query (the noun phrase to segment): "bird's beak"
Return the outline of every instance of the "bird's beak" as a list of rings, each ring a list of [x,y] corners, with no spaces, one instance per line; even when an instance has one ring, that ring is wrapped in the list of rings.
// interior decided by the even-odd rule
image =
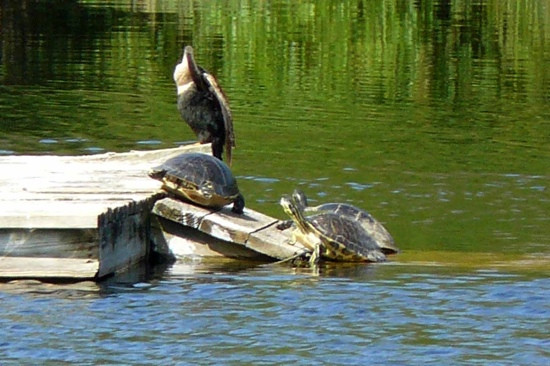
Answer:
[[[186,61],[189,69],[194,69],[195,67],[195,63],[193,53],[193,48],[190,46],[185,46],[184,49],[184,53],[182,59],[182,63]]]
[[[185,46],[184,49],[183,56],[181,61],[175,68],[173,78],[179,88],[189,82],[193,77],[193,73],[196,73],[195,69],[195,65],[193,55],[193,50],[191,46]]]

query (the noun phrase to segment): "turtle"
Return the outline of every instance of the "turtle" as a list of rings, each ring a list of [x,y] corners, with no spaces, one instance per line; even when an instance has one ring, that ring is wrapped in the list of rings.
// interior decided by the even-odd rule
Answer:
[[[307,198],[304,192],[299,189],[295,189],[292,195],[292,199],[296,205],[300,206],[305,214],[308,215],[323,213],[333,213],[347,217],[358,222],[375,242],[384,254],[394,254],[399,252],[393,238],[386,228],[369,213],[353,205],[345,203],[326,203],[313,207],[309,206]],[[283,230],[291,226],[294,221],[288,220],[278,225],[279,229]]]
[[[232,211],[239,214],[243,213],[245,202],[243,196],[240,192],[236,180],[227,164],[211,155],[203,153],[182,153],[166,161],[158,167],[152,168],[149,172],[149,176],[163,183],[163,189],[179,198],[184,199],[205,207],[219,208],[233,202]]]
[[[378,262],[385,261],[386,257],[377,244],[358,221],[346,216],[331,212],[324,212],[309,216],[304,216],[304,207],[286,194],[280,200],[280,204],[296,225],[292,240],[299,242],[312,251],[310,263],[317,264],[321,258],[334,261],[349,262],[367,261],[372,262]]]

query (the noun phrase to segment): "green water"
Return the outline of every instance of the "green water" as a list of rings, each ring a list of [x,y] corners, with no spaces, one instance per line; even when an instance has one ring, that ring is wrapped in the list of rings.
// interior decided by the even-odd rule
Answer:
[[[386,224],[403,249],[531,253],[548,253],[550,233],[549,215],[550,131],[549,7],[543,2],[494,1],[449,3],[444,1],[418,3],[399,1],[277,1],[257,4],[241,1],[213,2],[146,2],[133,6],[125,2],[30,2],[7,1],[2,8],[0,109],[1,151],[6,154],[76,154],[170,147],[195,138],[177,114],[172,73],[186,43],[194,45],[199,63],[219,78],[233,109],[237,141],[234,170],[250,207],[277,217],[285,216],[277,204],[280,195],[300,186],[316,201],[348,201],[367,209]]]
[[[305,364],[321,361],[330,348],[314,348],[328,340],[355,355],[350,361],[368,360],[356,338],[327,338],[323,330],[338,336],[364,334],[376,357],[391,354],[390,341],[404,352],[389,358],[391,364],[436,364],[443,358],[468,365],[468,354],[478,363],[543,364],[549,359],[543,329],[549,330],[550,216],[550,5],[545,1],[282,1],[3,1],[0,10],[0,154],[81,154],[171,147],[195,138],[177,114],[172,73],[186,43],[194,46],[197,62],[217,77],[231,103],[237,140],[233,168],[249,207],[279,218],[284,216],[277,199],[300,186],[313,202],[346,201],[364,208],[385,224],[402,250],[389,265],[321,271],[319,283],[309,288],[309,274],[270,269],[249,269],[236,275],[225,267],[190,268],[185,276],[169,269],[156,279],[143,278],[163,301],[181,301],[185,312],[197,310],[193,299],[206,304],[213,296],[220,301],[206,315],[206,324],[218,314],[225,331],[252,317],[255,321],[238,336],[262,333],[264,312],[254,313],[256,304],[275,313],[288,310],[315,344],[300,338],[297,358],[288,357],[290,339],[301,337],[288,319],[276,318],[289,333],[277,343],[278,328],[270,327],[271,341],[284,360]],[[378,328],[355,329],[349,314],[339,317],[343,300],[355,311],[363,306],[372,311],[357,316],[382,317],[404,296],[386,334]],[[105,306],[131,318],[133,295],[164,310],[150,290],[135,293],[108,286]],[[256,363],[266,352],[266,339],[252,337],[259,343],[249,344],[249,353],[220,339],[241,361]],[[52,361],[47,355],[12,351],[29,344],[0,343],[12,360]],[[217,339],[213,330],[204,341],[193,340],[194,349],[219,361],[224,354],[208,348]],[[243,286],[242,292],[228,292],[226,306],[237,312],[224,317],[224,288],[217,285],[227,279]],[[20,325],[17,310],[24,297],[13,301],[6,319]],[[446,332],[468,345],[454,353]],[[125,330],[110,323],[105,329],[120,341]],[[466,338],[486,331],[493,335],[477,340],[478,352]],[[241,314],[232,296],[251,296]],[[445,322],[458,315],[477,319],[475,324]],[[317,308],[323,328],[313,330],[312,310]],[[356,294],[368,294],[369,303],[383,304],[372,310]],[[189,300],[189,286],[201,289],[201,284],[207,287]],[[128,354],[115,348],[107,361]],[[435,306],[434,320],[419,314]],[[48,300],[64,309],[64,296]],[[205,324],[197,323],[186,330],[199,332]],[[420,331],[431,324],[438,330],[433,334]],[[97,319],[94,311],[85,306],[84,315]],[[146,349],[152,340],[136,336]],[[304,301],[304,309],[293,303],[296,296]],[[420,351],[426,344],[431,347],[429,356]],[[276,288],[277,298],[270,298],[268,290]],[[110,296],[119,297],[121,304],[109,302]],[[36,334],[47,333],[48,322]],[[141,351],[131,348],[138,361]],[[158,323],[171,322],[173,314]],[[169,356],[156,359],[171,363]],[[58,344],[43,347],[59,350]]]

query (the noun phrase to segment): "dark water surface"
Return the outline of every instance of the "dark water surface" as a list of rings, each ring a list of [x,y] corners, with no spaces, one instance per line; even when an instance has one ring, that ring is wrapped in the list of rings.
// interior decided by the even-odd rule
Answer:
[[[246,363],[350,364],[366,362],[393,364],[550,364],[550,193],[550,6],[544,1],[268,1],[3,1],[0,10],[0,154],[81,154],[171,147],[195,138],[177,114],[172,73],[185,44],[193,44],[198,62],[219,78],[233,109],[237,143],[233,168],[249,207],[283,219],[278,198],[300,186],[314,202],[343,201],[365,208],[385,224],[403,251],[383,265],[328,266],[316,272],[238,262],[185,263],[100,284],[53,285],[18,283],[0,285],[0,364],[57,364],[61,362],[149,364]]]

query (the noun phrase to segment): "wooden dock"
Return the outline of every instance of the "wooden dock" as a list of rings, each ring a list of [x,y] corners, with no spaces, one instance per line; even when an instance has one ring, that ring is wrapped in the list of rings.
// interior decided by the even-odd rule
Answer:
[[[243,215],[234,214],[231,210],[231,204],[219,210],[212,210],[200,207],[170,198],[165,198],[156,202],[152,212],[159,217],[158,223],[163,237],[154,241],[158,247],[155,251],[163,253],[163,248],[169,248],[172,254],[177,257],[218,255],[236,258],[271,259],[283,260],[304,251],[303,247],[299,243],[289,244],[289,230],[281,231],[275,227],[280,221],[245,207]]]
[[[285,258],[301,249],[288,244],[288,236],[273,228],[277,220],[248,209],[243,216],[236,215],[225,209],[215,212],[168,198],[156,201],[164,196],[160,191],[160,182],[147,177],[148,170],[169,158],[184,152],[195,151],[210,152],[210,145],[194,145],[171,149],[82,156],[10,156],[0,157],[0,278],[43,278],[98,279],[123,270],[129,266],[148,257],[152,249],[169,256],[192,255],[222,255],[234,257]]]

